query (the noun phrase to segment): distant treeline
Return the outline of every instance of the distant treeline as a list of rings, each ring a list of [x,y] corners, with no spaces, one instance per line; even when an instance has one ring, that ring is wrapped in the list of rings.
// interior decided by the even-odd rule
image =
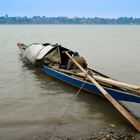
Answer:
[[[0,24],[140,24],[140,18],[127,17],[111,18],[101,18],[97,17],[91,18],[87,18],[83,17],[83,18],[76,17],[72,18],[64,17],[49,17],[41,16],[43,17],[37,16],[30,17],[24,16],[26,17],[10,17],[7,15],[3,16],[1,16],[0,19]]]

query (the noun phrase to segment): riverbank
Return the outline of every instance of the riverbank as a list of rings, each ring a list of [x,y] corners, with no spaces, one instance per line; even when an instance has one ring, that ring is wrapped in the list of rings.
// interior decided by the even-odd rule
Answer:
[[[43,135],[37,136],[36,135],[32,136],[32,140],[140,140],[140,134],[134,131],[133,132],[130,130],[126,129],[123,127],[118,128],[114,125],[112,124],[111,126],[107,128],[103,128],[99,131],[100,130],[95,130],[94,132],[90,133],[87,135],[82,135],[82,134],[78,136],[79,135],[75,136],[69,135],[69,134],[64,132],[63,134],[59,134],[55,132],[56,130],[55,128],[55,131],[51,133],[47,133]]]

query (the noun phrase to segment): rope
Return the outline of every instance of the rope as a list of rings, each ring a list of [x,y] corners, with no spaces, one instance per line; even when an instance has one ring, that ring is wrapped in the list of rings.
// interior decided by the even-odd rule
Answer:
[[[82,85],[78,91],[69,105],[62,115],[58,121],[59,122],[61,123],[61,121],[65,114],[70,108],[73,103],[79,94],[85,84],[85,80]]]
[[[58,121],[58,125],[59,123],[60,125],[63,118],[66,113],[71,107],[73,103],[78,96],[80,92],[84,86],[85,84],[85,80],[83,83],[76,94],[73,98],[72,100],[62,115],[59,119]],[[53,128],[55,129],[51,132],[53,132],[52,135],[54,135],[54,134],[56,131],[57,126]],[[52,136],[50,136],[50,140],[51,138]]]

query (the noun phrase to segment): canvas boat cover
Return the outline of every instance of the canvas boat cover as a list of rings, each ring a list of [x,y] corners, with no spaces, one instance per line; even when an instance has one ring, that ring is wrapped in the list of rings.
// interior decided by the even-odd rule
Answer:
[[[28,60],[33,63],[36,61],[34,60],[39,60],[43,58],[48,52],[54,48],[55,47],[51,45],[43,46],[43,44],[40,44],[37,43],[29,45],[27,49],[25,51],[25,55]]]

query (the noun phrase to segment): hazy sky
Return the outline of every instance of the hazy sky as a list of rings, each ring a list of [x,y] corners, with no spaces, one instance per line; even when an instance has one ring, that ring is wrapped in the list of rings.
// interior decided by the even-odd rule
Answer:
[[[94,16],[101,17],[114,17],[116,18],[122,16],[126,16],[130,17],[131,16],[136,17],[140,17],[140,0],[0,0],[0,16],[7,14],[10,16],[32,16],[36,15],[43,16],[59,16],[78,17],[96,17]]]

